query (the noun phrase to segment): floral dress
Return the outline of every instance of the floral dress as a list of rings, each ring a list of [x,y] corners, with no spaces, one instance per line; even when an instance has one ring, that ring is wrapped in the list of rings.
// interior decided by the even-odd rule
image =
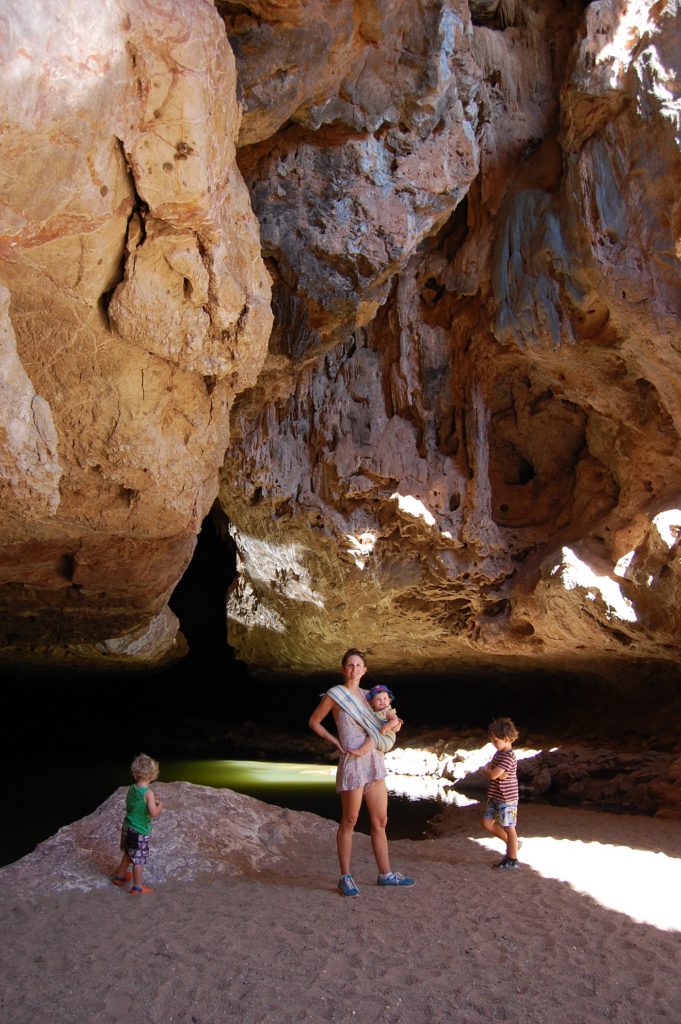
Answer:
[[[336,791],[340,792],[353,790],[362,787],[367,790],[375,781],[386,778],[387,772],[383,754],[374,747],[360,758],[350,754],[340,754],[336,778]],[[365,741],[367,735],[358,723],[346,712],[334,704],[333,713],[340,743],[343,748],[356,749]]]

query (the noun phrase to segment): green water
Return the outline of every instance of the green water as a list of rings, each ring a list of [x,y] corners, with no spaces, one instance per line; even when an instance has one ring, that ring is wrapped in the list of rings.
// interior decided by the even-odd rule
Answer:
[[[19,783],[9,788],[5,795],[5,821],[10,825],[0,832],[0,866],[9,863],[28,853],[63,826],[92,812],[117,788],[130,782],[128,762],[105,761],[90,765],[87,771],[78,770],[71,764],[50,763],[36,766],[34,773],[24,773]],[[160,782],[184,781],[219,788],[229,788],[268,803],[298,811],[306,811],[335,820],[339,818],[340,802],[335,790],[335,766],[322,765],[232,760],[170,760],[162,759]],[[391,839],[422,839],[427,831],[427,821],[442,808],[436,800],[412,800],[402,797],[390,796],[388,834]],[[363,806],[357,826],[359,831],[369,833],[368,817]],[[35,802],[35,793],[40,793],[41,799]],[[116,846],[118,841],[115,835],[111,841]]]

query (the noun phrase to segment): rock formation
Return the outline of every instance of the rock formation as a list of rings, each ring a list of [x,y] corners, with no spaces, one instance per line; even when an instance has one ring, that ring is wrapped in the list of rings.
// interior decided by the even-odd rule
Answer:
[[[678,659],[679,415],[679,205],[674,183],[679,177],[678,15],[674,6],[614,2],[588,4],[405,4],[394,23],[385,4],[380,31],[324,105],[299,75],[296,106],[280,107],[288,121],[274,137],[262,141],[262,108],[279,109],[272,43],[284,29],[258,4],[256,29],[242,12],[227,20],[237,59],[271,69],[244,97],[252,122],[238,155],[263,227],[263,251],[272,264],[277,321],[259,384],[237,400],[221,493],[240,553],[240,573],[231,598],[231,637],[244,659],[268,669],[329,667],[348,642],[369,647],[375,667],[409,671],[494,663],[617,672],[628,659]],[[390,53],[407,38],[412,88],[397,107],[392,92],[376,85],[376,47]],[[403,245],[384,225],[396,201],[415,202],[420,214],[408,217],[415,234]],[[383,200],[360,234],[355,210],[380,177]],[[436,99],[444,94],[466,127],[454,137]],[[399,161],[412,158],[413,186],[403,198]],[[355,87],[371,80],[371,117]],[[474,138],[468,162],[461,163],[462,138]],[[350,181],[347,172],[360,148],[365,155]],[[452,203],[446,220],[439,185]],[[378,262],[376,236],[388,242]],[[390,171],[380,160],[392,145]]]
[[[617,673],[621,664],[678,663],[681,502],[679,358],[679,21],[677,4],[639,0],[345,0],[176,0],[158,9],[145,0],[111,1],[84,16],[73,0],[56,12],[6,7],[4,105],[3,252],[0,279],[11,293],[6,333],[11,442],[0,464],[4,521],[0,565],[7,642],[75,649],[86,655],[158,657],[171,646],[177,626],[164,604],[190,556],[194,536],[217,491],[237,545],[240,565],[229,603],[231,641],[246,662],[267,671],[329,669],[347,643],[369,647],[375,667],[405,671],[499,664]]]
[[[144,879],[155,885],[168,881],[191,882],[208,875],[239,875],[266,870],[282,859],[291,843],[308,841],[327,831],[331,844],[335,824],[306,812],[292,812],[226,789],[216,789],[184,782],[156,783],[154,788],[164,803],[164,812],[154,827],[155,845],[153,858]],[[126,788],[121,787],[91,814],[62,828],[53,836],[38,845],[33,852],[0,870],[0,891],[24,898],[36,898],[43,894],[111,888],[110,877],[120,858],[116,840],[125,811]]]
[[[240,117],[233,57],[220,18],[208,0],[175,0],[160,7],[144,0],[109,1],[91,10],[76,1],[31,7],[11,1],[3,10],[3,71],[2,249],[0,275],[11,300],[3,302],[3,429],[7,438],[1,463],[3,518],[0,546],[0,597],[5,642],[52,654],[68,650],[156,659],[174,645],[178,624],[165,602],[190,559],[199,525],[215,497],[219,467],[228,442],[229,412],[235,393],[256,382],[271,327],[270,284],[260,257],[258,225],[234,157]]]

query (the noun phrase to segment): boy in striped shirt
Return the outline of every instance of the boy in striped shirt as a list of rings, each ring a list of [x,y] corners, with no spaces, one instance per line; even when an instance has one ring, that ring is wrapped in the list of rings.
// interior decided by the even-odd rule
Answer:
[[[491,723],[487,733],[497,752],[487,766],[481,770],[490,780],[487,792],[487,806],[482,819],[482,824],[485,829],[503,841],[506,846],[506,853],[502,861],[493,866],[503,869],[518,869],[519,865],[517,860],[518,842],[516,829],[518,804],[517,762],[512,743],[518,738],[518,731],[511,718],[499,718]]]

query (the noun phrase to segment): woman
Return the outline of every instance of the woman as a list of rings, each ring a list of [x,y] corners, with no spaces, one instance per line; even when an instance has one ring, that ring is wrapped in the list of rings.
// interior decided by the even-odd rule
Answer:
[[[353,897],[360,893],[352,877],[350,868],[353,834],[362,801],[365,800],[371,823],[371,843],[379,874],[377,885],[412,887],[415,881],[390,870],[386,832],[387,808],[386,769],[383,755],[374,745],[366,752],[367,731],[327,693],[322,698],[309,720],[311,730],[337,747],[341,754],[337,770],[336,787],[341,799],[342,815],[337,834],[337,845],[341,876],[337,887],[342,895]],[[342,664],[344,681],[343,686],[357,702],[366,703],[365,692],[360,689],[360,682],[367,670],[363,654],[355,649],[350,649],[343,655]],[[330,711],[334,715],[338,738],[330,733],[321,723]]]

